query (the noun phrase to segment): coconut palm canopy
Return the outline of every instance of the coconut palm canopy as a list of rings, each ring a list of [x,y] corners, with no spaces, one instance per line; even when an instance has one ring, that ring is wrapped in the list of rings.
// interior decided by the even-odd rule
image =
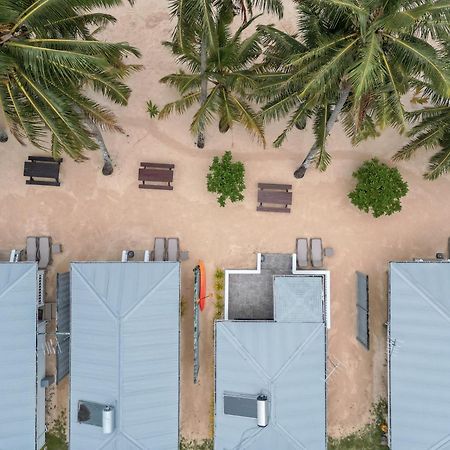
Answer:
[[[440,37],[449,35],[450,27],[450,0],[298,0],[297,5],[299,20],[299,33],[295,36],[290,36],[270,26],[261,27],[267,43],[266,64],[271,73],[259,75],[262,81],[259,94],[259,100],[266,103],[263,109],[264,119],[268,121],[288,117],[287,126],[274,143],[279,147],[293,128],[304,128],[308,119],[313,118],[316,142],[302,165],[294,174],[301,178],[310,164],[315,162],[322,171],[330,163],[330,156],[326,149],[326,139],[336,119],[342,112],[344,127],[354,143],[375,135],[384,127],[391,126],[403,133],[408,125],[402,98],[419,78],[427,83],[431,90],[445,98],[450,97],[450,81],[448,68],[444,66],[444,57]],[[433,38],[438,45],[434,46],[428,42]]]
[[[131,90],[123,81],[137,66],[125,64],[122,59],[128,55],[139,56],[139,51],[126,43],[110,43],[97,41],[94,36],[97,29],[116,21],[111,15],[95,12],[100,7],[104,8],[122,4],[121,0],[0,0],[0,109],[12,134],[23,144],[27,140],[40,149],[50,150],[56,159],[64,152],[78,160],[83,159],[86,150],[96,150],[99,145],[93,134],[92,123],[106,129],[123,131],[112,112],[89,97],[88,92],[94,91],[119,104],[126,106]]]
[[[424,175],[427,180],[433,180],[449,172],[450,170],[450,99],[435,93],[432,88],[421,80],[417,80],[416,83],[414,101],[419,104],[426,105],[421,109],[407,113],[407,117],[414,126],[408,131],[408,135],[411,139],[405,146],[394,155],[394,160],[410,159],[419,149],[430,150],[436,150],[429,160],[428,168]],[[444,35],[446,67],[450,68],[450,39]]]
[[[217,11],[212,17],[211,33],[208,45],[205,73],[208,83],[207,97],[201,102],[202,81],[203,77],[201,67],[202,38],[194,39],[185,45],[180,45],[179,39],[167,44],[177,57],[178,61],[186,67],[189,73],[183,71],[163,77],[161,82],[175,87],[181,95],[180,99],[165,106],[158,116],[162,119],[174,112],[183,113],[192,106],[197,105],[198,109],[193,118],[190,129],[193,134],[197,134],[202,131],[203,126],[207,126],[217,117],[221,132],[227,132],[235,123],[239,123],[261,142],[265,144],[262,120],[260,116],[249,103],[248,98],[256,86],[254,78],[256,74],[255,61],[260,55],[262,50],[260,43],[261,33],[257,32],[244,39],[242,34],[258,16],[256,16],[242,24],[234,34],[230,30],[234,15],[234,10],[230,8],[231,2],[223,1]]]

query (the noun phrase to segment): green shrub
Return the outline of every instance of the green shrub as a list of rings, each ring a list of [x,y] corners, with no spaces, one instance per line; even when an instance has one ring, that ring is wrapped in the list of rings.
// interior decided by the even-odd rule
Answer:
[[[242,162],[232,162],[232,154],[230,151],[226,151],[222,157],[214,157],[212,164],[209,169],[210,171],[207,176],[207,188],[209,192],[215,193],[219,194],[217,200],[221,207],[224,207],[228,198],[232,203],[244,200],[243,192],[245,189],[245,184],[244,180],[245,174],[245,169]]]
[[[58,417],[57,417],[49,431],[46,434],[46,450],[68,450],[68,445],[66,441],[66,429],[67,417],[65,411],[62,411]]]
[[[383,399],[372,407],[372,421],[360,430],[349,435],[339,439],[330,437],[328,440],[328,450],[385,450],[389,447],[382,442],[386,440],[385,431],[387,428],[386,422],[387,416],[387,401]]]
[[[150,100],[148,100],[147,103],[147,111],[150,117],[150,118],[154,118],[158,116],[159,114],[159,109],[157,105],[155,104]]]
[[[408,185],[403,179],[397,168],[390,167],[374,158],[363,163],[361,167],[352,174],[357,181],[356,189],[347,195],[353,204],[361,210],[371,214],[376,218],[385,215],[390,215],[401,210],[401,204],[400,199],[408,193]]]
[[[180,450],[213,450],[213,440],[211,439],[206,439],[202,441],[188,440],[184,438],[181,438],[180,446]]]

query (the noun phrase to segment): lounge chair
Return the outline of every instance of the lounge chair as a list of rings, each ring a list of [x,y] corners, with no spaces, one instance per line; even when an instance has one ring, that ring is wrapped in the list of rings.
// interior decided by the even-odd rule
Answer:
[[[323,251],[322,240],[319,238],[313,238],[310,240],[311,256],[311,262],[313,267],[316,268],[322,268],[323,266]]]
[[[26,244],[26,255],[27,261],[38,262],[38,269],[46,269],[51,262],[51,238],[43,236],[43,237],[33,237],[27,237]]]
[[[27,237],[26,242],[26,257],[27,261],[31,261],[33,262],[37,261],[38,255],[37,257],[38,249],[38,238],[36,237]]]
[[[152,259],[155,261],[164,261],[166,257],[166,239],[164,238],[155,238],[154,242],[153,257]]]
[[[45,269],[50,264],[51,256],[51,239],[48,237],[40,237],[38,238],[39,242],[38,254],[39,258],[38,267],[40,269]]]
[[[296,249],[297,261],[297,265],[299,269],[304,269],[308,267],[308,240],[305,238],[298,238],[296,241]]]
[[[177,238],[168,238],[167,241],[167,261],[179,261],[180,257],[180,252],[179,239]]]

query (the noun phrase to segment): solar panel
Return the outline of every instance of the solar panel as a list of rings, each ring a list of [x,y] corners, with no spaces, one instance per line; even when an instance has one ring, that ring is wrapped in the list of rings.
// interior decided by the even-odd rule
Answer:
[[[257,400],[256,396],[252,396],[243,394],[224,394],[224,414],[244,417],[257,418]]]
[[[70,273],[57,273],[57,333],[70,333]],[[69,372],[70,348],[70,335],[65,335],[57,334],[57,341],[58,343],[56,355],[57,370],[56,379],[57,385]]]
[[[368,285],[368,275],[360,272],[356,272],[357,278],[356,282],[357,284],[357,339],[368,351],[369,349],[369,308]]]

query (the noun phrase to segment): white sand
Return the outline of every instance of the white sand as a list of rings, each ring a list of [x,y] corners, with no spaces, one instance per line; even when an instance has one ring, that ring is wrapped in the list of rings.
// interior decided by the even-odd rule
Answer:
[[[148,119],[145,102],[150,99],[160,105],[176,97],[176,93],[158,82],[161,77],[175,70],[175,65],[168,51],[159,42],[168,39],[172,28],[164,0],[139,0],[134,8],[126,6],[113,11],[119,22],[106,33],[109,38],[132,43],[142,50],[145,69],[131,78],[130,83],[134,91],[128,108],[114,108],[127,132],[126,136],[106,134],[105,138],[116,164],[114,176],[102,177],[100,154],[93,154],[90,161],[78,165],[66,157],[62,166],[62,187],[27,187],[22,176],[23,162],[29,154],[39,154],[30,147],[24,148],[12,140],[0,148],[0,249],[24,246],[26,235],[50,235],[64,246],[64,253],[55,257],[50,279],[53,284],[55,271],[67,271],[71,260],[119,259],[123,248],[142,249],[151,248],[155,236],[179,236],[183,248],[190,251],[191,259],[183,264],[182,282],[185,311],[182,320],[181,424],[183,436],[197,438],[209,436],[211,396],[213,391],[212,368],[212,317],[215,309],[210,305],[202,317],[200,385],[192,384],[192,320],[193,268],[199,258],[205,261],[209,277],[208,291],[212,292],[213,274],[216,267],[235,268],[255,266],[255,252],[294,252],[295,237],[322,237],[324,245],[334,247],[336,255],[326,261],[332,275],[332,328],[329,334],[329,353],[344,364],[329,380],[328,403],[329,432],[334,436],[350,431],[368,421],[370,405],[381,395],[386,395],[385,340],[387,262],[418,257],[430,258],[438,251],[446,251],[450,213],[445,201],[450,195],[449,177],[431,183],[422,179],[426,154],[398,166],[411,187],[401,214],[376,220],[354,208],[346,197],[353,185],[351,173],[366,159],[376,155],[386,162],[405,140],[389,129],[378,139],[365,142],[354,150],[338,125],[333,131],[327,146],[335,159],[326,174],[313,170],[301,181],[293,180],[292,173],[313,142],[312,133],[295,131],[281,150],[259,148],[240,128],[222,136],[215,130],[208,130],[206,150],[197,150],[188,129],[190,115],[160,121]],[[235,158],[245,162],[247,189],[244,203],[219,208],[213,195],[206,193],[205,176],[212,157],[231,149]],[[294,201],[291,214],[256,213],[256,187],[258,182],[293,183]],[[355,275],[357,269],[370,275],[371,351],[367,353],[356,340]],[[138,190],[137,173],[139,161],[175,162],[174,192]],[[288,31],[295,31],[295,17],[290,7],[281,26]],[[60,389],[57,396],[58,409],[66,402],[66,389]],[[269,142],[275,138],[281,126],[270,126],[267,130]]]

